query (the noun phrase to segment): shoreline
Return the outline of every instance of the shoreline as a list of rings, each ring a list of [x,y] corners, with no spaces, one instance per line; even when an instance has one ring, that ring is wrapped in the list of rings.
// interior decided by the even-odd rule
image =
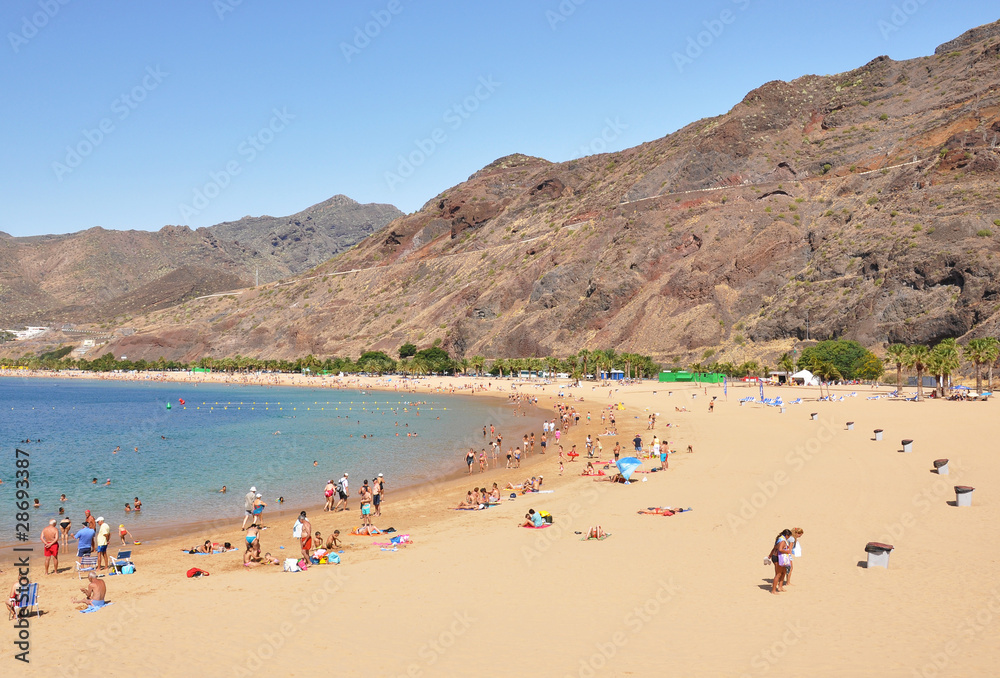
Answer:
[[[514,390],[489,390],[479,384],[450,384],[443,382],[432,384],[422,380],[417,383],[408,383],[408,389],[391,388],[382,378],[368,377],[352,377],[349,383],[317,384],[312,381],[323,377],[300,377],[296,375],[286,375],[289,379],[272,384],[239,381],[233,382],[226,379],[199,379],[194,383],[207,383],[226,386],[271,386],[339,390],[377,391],[383,393],[404,393],[422,395],[445,395],[451,397],[487,396],[501,406],[514,407],[508,397]],[[214,519],[183,520],[142,528],[141,545],[196,538],[204,534],[238,530],[243,517],[226,517]],[[470,476],[462,470],[464,451],[456,449],[454,470],[421,474],[406,484],[389,488],[392,499],[400,501],[419,495],[429,484],[436,488],[447,487],[457,491],[463,479],[505,470],[501,467],[487,470],[485,474],[475,473]],[[70,374],[47,371],[32,371],[32,374],[16,375],[40,379],[61,379],[133,383],[192,383],[186,379],[159,378],[165,375],[169,377],[176,373],[151,372],[148,376],[137,378],[133,375],[125,375],[115,378],[87,377],[75,372]],[[265,514],[271,522],[286,521],[291,523],[300,510],[305,510],[312,516],[324,514],[324,502],[320,499],[312,503],[291,508],[271,509],[277,504],[271,503]],[[550,414],[539,405],[529,405],[523,422],[513,428],[509,442],[519,441],[522,435],[538,428],[543,415]],[[16,541],[0,542],[0,570],[16,562],[14,550],[20,543]],[[526,470],[539,462],[537,453],[522,461],[522,469]],[[357,487],[352,487],[348,505],[357,502]],[[524,385],[532,382],[504,381],[499,383]],[[0,370],[0,379],[11,376]],[[38,535],[28,535],[30,544]],[[452,380],[456,377],[440,377],[435,379]],[[72,542],[67,550],[76,553]],[[233,489],[230,493],[241,494],[242,490]],[[474,426],[470,433],[474,434],[478,430]],[[79,527],[74,520],[74,530]]]

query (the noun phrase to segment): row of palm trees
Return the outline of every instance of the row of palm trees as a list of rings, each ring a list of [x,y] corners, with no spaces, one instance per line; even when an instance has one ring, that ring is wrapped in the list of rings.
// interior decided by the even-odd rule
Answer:
[[[911,345],[893,344],[887,348],[887,362],[896,366],[897,374],[897,388],[902,386],[902,368],[906,367],[915,370],[917,377],[917,400],[923,400],[923,377],[925,373],[936,377],[939,396],[944,396],[945,384],[950,376],[960,369],[963,361],[972,363],[975,369],[977,393],[982,391],[982,366],[988,366],[988,388],[992,392],[993,366],[1000,356],[1000,340],[992,337],[971,339],[965,346],[959,345],[956,340],[951,338],[943,340],[933,347],[920,344]]]
[[[541,358],[499,358],[490,360],[480,355],[458,360],[459,367],[466,373],[471,370],[480,375],[486,373],[502,376],[518,373],[523,370],[539,372],[546,371],[551,374],[566,373],[575,379],[581,379],[590,374],[598,375],[603,372],[619,369],[623,371],[626,378],[655,376],[659,371],[661,365],[648,356],[628,352],[618,353],[612,349],[598,350],[583,349],[563,359],[552,356]]]

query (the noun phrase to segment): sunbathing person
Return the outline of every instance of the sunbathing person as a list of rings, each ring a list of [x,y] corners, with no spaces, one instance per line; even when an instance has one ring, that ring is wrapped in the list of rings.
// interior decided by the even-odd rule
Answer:
[[[658,515],[671,516],[675,514],[674,510],[668,507],[651,507],[646,510],[640,510],[636,513],[641,514]]]
[[[619,473],[616,473],[610,476],[595,478],[594,482],[598,482],[607,481],[617,483],[625,483],[626,479]]]
[[[607,534],[600,525],[596,525],[598,526],[591,527],[586,538],[587,539],[596,539],[600,540],[608,536]]]
[[[539,528],[543,526],[545,522],[541,515],[537,513],[532,508],[525,516],[526,521],[519,526],[523,527],[534,528]]]
[[[478,500],[478,496],[473,494],[471,490],[467,492],[466,498],[454,508],[458,509],[477,508],[480,503]]]

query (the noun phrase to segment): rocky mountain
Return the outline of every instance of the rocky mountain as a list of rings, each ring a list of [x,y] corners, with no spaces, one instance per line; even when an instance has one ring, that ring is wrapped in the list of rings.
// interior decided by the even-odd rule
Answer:
[[[136,334],[115,339],[110,347],[133,358],[193,359],[205,354],[274,357],[357,355],[368,348],[392,351],[408,340],[422,347],[438,339],[456,356],[520,357],[569,353],[585,347],[646,353],[668,363],[715,357],[739,362],[752,357],[768,360],[806,336],[854,338],[869,346],[998,333],[1000,314],[1000,23],[974,29],[927,57],[898,62],[882,56],[851,72],[765,83],[723,115],[698,121],[666,137],[627,150],[558,164],[520,154],[504,157],[353,247],[301,276],[228,296],[187,302],[134,320]]]
[[[257,274],[261,282],[270,282],[306,270],[346,249],[403,214],[395,206],[375,204],[362,205],[340,194],[289,217],[249,217],[195,230],[181,226],[167,226],[156,232],[106,230],[99,227],[71,234],[15,238],[0,232],[0,327],[73,323],[99,323],[173,305],[187,298],[253,285]]]

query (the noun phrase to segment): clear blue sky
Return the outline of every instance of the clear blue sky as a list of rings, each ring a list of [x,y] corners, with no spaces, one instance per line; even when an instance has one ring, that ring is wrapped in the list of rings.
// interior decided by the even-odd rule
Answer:
[[[520,152],[560,161],[591,152],[618,150],[663,136],[699,118],[725,113],[751,89],[769,80],[848,71],[883,53],[897,60],[924,55],[968,29],[1000,18],[992,3],[968,0],[876,0],[827,3],[750,0],[712,0],[697,3],[624,0],[506,0],[499,2],[387,0],[318,1],[180,0],[154,3],[119,0],[7,0],[0,5],[0,86],[0,230],[16,235],[69,232],[94,227],[155,230],[169,223],[200,227],[249,215],[284,216],[341,193],[363,202],[387,202],[409,212],[500,156]],[[400,165],[400,156],[411,157],[413,166]]]

